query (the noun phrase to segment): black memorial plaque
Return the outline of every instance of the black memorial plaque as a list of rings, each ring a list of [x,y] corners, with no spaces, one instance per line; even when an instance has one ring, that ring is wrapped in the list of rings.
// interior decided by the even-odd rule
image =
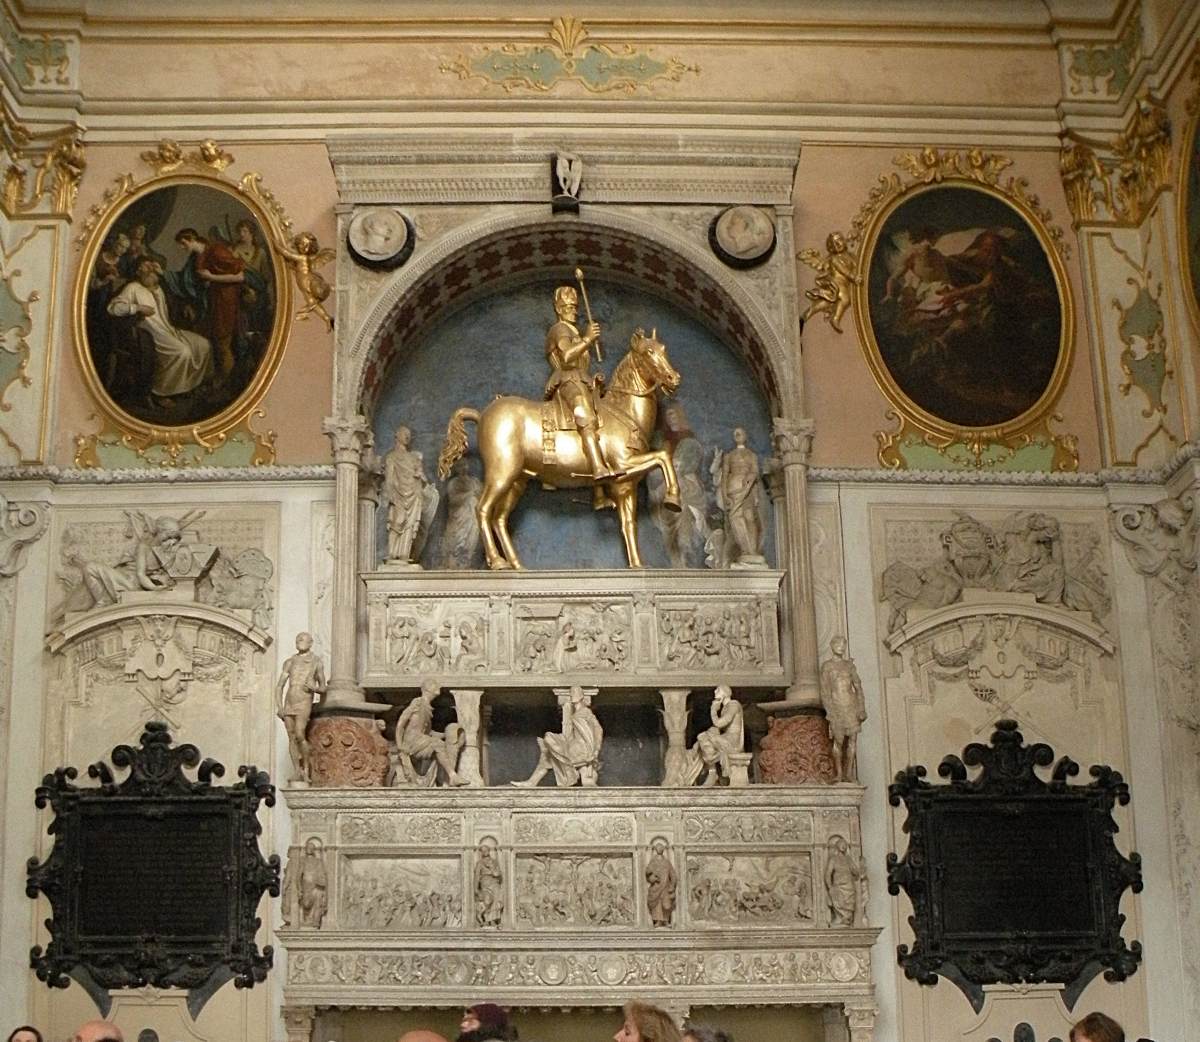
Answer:
[[[173,746],[165,724],[151,721],[142,735],[139,749],[120,745],[113,750],[112,764],[129,768],[129,776],[119,784],[103,761],[87,769],[101,784],[89,788],[74,786],[75,768],[61,768],[46,777],[35,795],[38,808],[51,804],[56,816],[48,830],[56,841],[48,859],[29,861],[27,892],[32,899],[42,892],[51,901],[50,944],[32,948],[31,963],[39,978],[54,987],[66,987],[74,978],[107,1010],[110,989],[147,986],[187,988],[194,1016],[214,991],[231,978],[239,988],[264,980],[274,958],[271,946],[259,952],[254,939],[261,922],[255,913],[263,893],[279,894],[279,858],[262,859],[259,847],[258,803],[274,804],[274,788],[264,772],[241,766],[239,783],[223,788],[212,783],[225,769],[213,760],[202,761],[195,745]],[[196,781],[185,776],[182,768],[198,766]]]
[[[977,1011],[982,1008],[982,984],[1056,981],[1065,984],[1064,999],[1070,1007],[1085,985],[1102,970],[1108,980],[1122,980],[1135,971],[1142,953],[1138,941],[1127,946],[1121,935],[1120,899],[1126,888],[1142,890],[1139,855],[1122,856],[1112,840],[1118,828],[1112,816],[1113,805],[1129,803],[1129,791],[1120,774],[1104,766],[1092,766],[1090,785],[1068,784],[1080,768],[1067,757],[1060,758],[1046,782],[1034,770],[1054,763],[1053,750],[1042,742],[1026,747],[1014,721],[1000,720],[990,746],[970,744],[960,758],[948,755],[937,770],[950,784],[935,786],[924,781],[925,767],[907,767],[888,790],[892,806],[907,805],[909,846],[903,857],[888,855],[888,889],[894,896],[903,888],[913,903],[914,944],[898,946],[898,957],[909,979],[932,985],[943,975],[962,989]],[[977,777],[968,781],[967,766],[982,767]]]

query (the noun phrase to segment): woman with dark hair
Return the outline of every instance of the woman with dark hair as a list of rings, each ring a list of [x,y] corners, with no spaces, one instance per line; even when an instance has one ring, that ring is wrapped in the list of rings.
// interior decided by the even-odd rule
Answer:
[[[7,1038],[7,1042],[44,1042],[42,1034],[33,1026],[26,1025],[15,1028]]]
[[[1125,1042],[1125,1035],[1122,1027],[1111,1018],[1100,1012],[1092,1012],[1076,1023],[1071,1029],[1069,1038],[1070,1042]]]
[[[624,1005],[624,1022],[620,1030],[613,1036],[614,1042],[681,1042],[681,1034],[672,1017],[665,1011],[654,1006],[635,1001],[630,1001]]]
[[[708,1026],[688,1023],[683,1033],[682,1042],[733,1042],[732,1038],[726,1031]]]

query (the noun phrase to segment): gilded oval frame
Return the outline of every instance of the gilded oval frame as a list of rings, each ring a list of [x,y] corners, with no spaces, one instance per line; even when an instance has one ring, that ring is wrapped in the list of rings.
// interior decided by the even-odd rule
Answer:
[[[213,170],[193,166],[176,172],[163,172],[135,185],[131,176],[120,180],[117,187],[108,194],[89,223],[73,289],[72,326],[76,354],[88,391],[123,442],[140,449],[156,444],[194,443],[206,449],[217,445],[254,416],[280,368],[293,321],[291,280],[286,255],[287,238],[283,224],[271,198],[261,199],[257,175],[248,175],[236,184]],[[195,186],[215,190],[247,210],[258,224],[263,246],[270,258],[275,305],[270,335],[253,375],[232,401],[204,419],[175,425],[153,423],[130,413],[113,398],[98,373],[88,336],[87,315],[89,282],[101,250],[121,217],[136,203],[165,188]]]
[[[1194,270],[1188,245],[1191,240],[1188,223],[1189,177],[1200,140],[1200,51],[1198,47],[1193,61],[1192,77],[1197,83],[1192,95],[1185,103],[1188,117],[1182,137],[1177,176],[1177,237],[1181,259],[1187,308],[1195,329],[1200,332],[1200,255]],[[1196,206],[1200,211],[1200,175],[1197,179]],[[1200,172],[1200,160],[1196,165]]]
[[[1011,445],[1045,426],[1063,392],[1073,359],[1075,331],[1074,311],[1068,278],[1058,247],[1038,213],[1020,193],[1009,193],[976,177],[945,174],[934,179],[920,180],[899,188],[886,199],[879,199],[861,238],[857,270],[862,274],[855,287],[855,322],[873,379],[900,419],[936,443],[962,442],[975,445],[985,441]],[[921,195],[949,188],[971,190],[992,198],[1013,211],[1032,232],[1053,276],[1061,316],[1057,357],[1049,379],[1036,401],[1022,412],[1002,422],[982,425],[967,425],[944,419],[913,400],[894,378],[877,339],[870,312],[870,272],[881,233],[889,218],[905,203]]]

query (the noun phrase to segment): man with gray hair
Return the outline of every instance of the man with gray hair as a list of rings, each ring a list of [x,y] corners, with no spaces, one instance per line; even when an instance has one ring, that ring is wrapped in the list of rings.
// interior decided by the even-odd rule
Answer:
[[[124,1042],[124,1037],[120,1028],[112,1022],[105,1020],[97,1019],[88,1021],[79,1027],[72,1038],[72,1042]]]

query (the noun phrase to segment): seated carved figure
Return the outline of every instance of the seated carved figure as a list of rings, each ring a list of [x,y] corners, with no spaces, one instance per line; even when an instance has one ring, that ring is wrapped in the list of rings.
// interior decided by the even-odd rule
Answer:
[[[458,760],[465,743],[462,727],[453,723],[440,733],[432,730],[433,711],[432,703],[441,690],[436,682],[427,679],[422,685],[419,695],[410,702],[397,721],[394,745],[390,755],[392,762],[388,783],[395,787],[431,787],[435,785],[461,786],[469,783],[457,771]]]
[[[742,705],[733,697],[730,687],[722,685],[715,688],[711,711],[712,725],[697,736],[697,741],[688,751],[685,784],[693,784],[703,775],[702,786],[716,785],[722,775],[727,781],[730,776],[730,755],[744,752],[744,730]]]
[[[513,781],[513,786],[534,787],[552,770],[558,786],[596,786],[598,779],[600,751],[603,739],[603,729],[590,707],[590,695],[585,694],[581,687],[571,687],[569,698],[562,703],[563,728],[561,733],[548,733],[538,739],[539,759],[531,776],[527,780]]]

